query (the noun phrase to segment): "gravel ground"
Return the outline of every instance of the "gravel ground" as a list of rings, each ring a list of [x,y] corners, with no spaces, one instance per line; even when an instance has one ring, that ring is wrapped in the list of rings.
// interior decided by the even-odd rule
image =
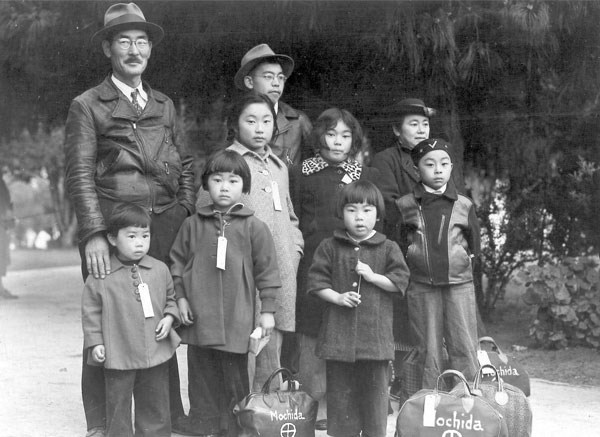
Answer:
[[[0,397],[0,437],[77,437],[85,435],[85,422],[81,401],[80,388],[82,335],[80,321],[80,295],[82,286],[78,266],[9,272],[4,284],[20,299],[12,300],[0,300],[0,385],[2,393]],[[600,388],[566,385],[533,378],[531,402],[534,416],[532,437],[576,437],[597,435],[600,428]],[[178,350],[181,365],[183,399],[187,402],[185,358],[185,346]],[[389,416],[387,436],[393,437],[395,414]],[[318,437],[325,436],[326,432],[317,432]]]

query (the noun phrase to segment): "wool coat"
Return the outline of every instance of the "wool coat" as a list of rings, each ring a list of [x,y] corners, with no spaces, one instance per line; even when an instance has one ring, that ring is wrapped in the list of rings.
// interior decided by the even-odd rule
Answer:
[[[364,167],[356,161],[352,160],[346,161],[347,165],[343,166],[330,166],[320,157],[305,159],[301,165],[293,167],[290,171],[290,191],[294,209],[299,220],[299,226],[304,239],[304,255],[300,262],[297,278],[298,290],[296,304],[296,331],[316,338],[318,334],[324,306],[320,298],[307,293],[308,272],[312,262],[315,250],[324,239],[332,236],[334,229],[343,229],[343,221],[336,215],[336,204],[341,189],[347,184],[357,180],[368,180],[376,184],[379,173],[375,168]]]
[[[394,348],[392,328],[392,294],[361,278],[354,270],[358,260],[368,264],[374,272],[385,276],[391,280],[400,291],[404,292],[408,286],[409,272],[401,252],[397,244],[378,232],[368,239],[357,243],[348,237],[345,231],[336,230],[333,237],[326,239],[317,247],[309,273],[308,293],[313,293],[319,290],[330,288],[340,293],[354,291],[361,294],[361,303],[355,308],[344,307],[323,301],[326,307],[317,343],[316,355],[322,359],[340,361],[354,362],[358,360],[390,360],[394,358]]]
[[[168,267],[162,262],[150,256],[146,255],[136,264],[140,280],[148,285],[154,316],[145,319],[141,303],[137,298],[136,292],[138,279],[132,277],[132,266],[124,265],[114,254],[111,258],[111,272],[105,279],[95,278],[90,274],[86,280],[82,300],[82,322],[84,337],[84,350],[101,344],[105,345],[106,355],[104,367],[108,369],[125,370],[147,369],[168,361],[173,355],[181,339],[172,328],[167,339],[157,341],[155,330],[160,320],[168,313],[174,317],[173,328],[179,324],[180,318],[176,302],[172,279]]]
[[[244,157],[251,171],[251,190],[249,194],[243,194],[241,200],[244,205],[254,211],[256,217],[265,223],[271,232],[273,238],[282,286],[277,298],[277,306],[275,316],[275,326],[278,330],[291,332],[295,330],[296,277],[299,261],[303,252],[304,242],[298,226],[298,220],[294,212],[289,192],[288,170],[285,164],[274,154],[268,145],[264,158],[236,141],[227,149],[235,151]],[[212,203],[207,192],[201,188],[198,193],[197,207],[205,206]],[[280,200],[281,210],[276,210],[274,206],[273,188],[276,184]],[[260,302],[257,301],[257,317],[260,310]]]
[[[194,319],[194,325],[183,327],[180,331],[183,343],[242,354],[248,352],[249,337],[254,327],[256,289],[258,288],[263,312],[276,312],[276,297],[281,285],[273,240],[267,226],[254,216],[254,212],[239,204],[232,207],[228,214],[219,213],[210,206],[199,208],[195,215],[187,218],[180,229],[170,253],[172,262],[171,271],[174,279],[177,298],[185,297],[189,302]],[[217,246],[219,236],[227,239],[225,270],[217,268]]]

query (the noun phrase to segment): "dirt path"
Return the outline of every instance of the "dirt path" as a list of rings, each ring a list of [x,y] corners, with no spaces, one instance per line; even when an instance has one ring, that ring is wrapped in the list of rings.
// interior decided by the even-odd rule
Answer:
[[[86,432],[80,393],[82,335],[80,323],[80,303],[81,283],[78,267],[70,267],[10,272],[5,283],[8,288],[21,298],[14,300],[0,300],[0,423],[0,437],[80,437]],[[576,437],[597,435],[600,428],[600,387],[577,387],[533,379],[531,402],[534,414],[533,437]],[[393,436],[394,416],[389,417],[388,436]],[[180,362],[184,366],[184,348],[179,348]],[[188,397],[185,389],[187,382],[184,378],[182,382],[184,400]],[[326,432],[317,432],[318,437],[325,436]],[[182,367],[183,379],[186,372]]]

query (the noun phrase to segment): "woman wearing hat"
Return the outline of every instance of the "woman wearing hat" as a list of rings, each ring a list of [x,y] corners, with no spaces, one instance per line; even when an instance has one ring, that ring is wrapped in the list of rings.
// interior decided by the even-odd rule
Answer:
[[[411,158],[411,150],[420,142],[429,138],[430,132],[429,118],[436,113],[435,109],[426,106],[422,100],[414,98],[406,98],[390,108],[393,117],[392,128],[395,136],[395,140],[393,145],[375,155],[372,165],[380,171],[381,175],[378,186],[384,196],[386,215],[383,226],[383,233],[390,239],[399,243],[401,240],[399,222],[400,217],[396,204],[396,200],[411,192],[413,188],[419,181],[419,176]],[[392,386],[392,394],[398,394],[398,389],[401,390],[401,402],[422,387],[414,368],[407,365],[405,361],[415,343],[410,332],[408,320],[408,311],[405,299],[396,298],[394,302],[394,338],[396,345],[396,353],[394,366],[395,374],[401,377],[400,387]]]

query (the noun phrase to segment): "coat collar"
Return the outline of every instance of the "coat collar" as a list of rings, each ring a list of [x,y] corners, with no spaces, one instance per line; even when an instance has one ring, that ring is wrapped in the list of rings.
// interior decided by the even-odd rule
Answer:
[[[386,241],[386,236],[378,232],[376,232],[372,237],[366,240],[360,241],[359,245],[366,245],[373,246],[381,244]],[[345,229],[336,229],[333,234],[334,238],[345,242],[354,246],[358,244],[355,241],[348,237],[347,233],[346,233]]]
[[[122,268],[129,269],[131,266],[123,264],[116,256],[115,254],[111,254],[111,271],[114,272]],[[151,258],[147,255],[146,255],[135,264],[140,267],[147,269],[150,269],[152,266]]]
[[[254,211],[246,207],[243,204],[239,203],[234,205],[228,213],[223,215],[242,217],[248,217],[254,215]],[[213,209],[212,204],[199,208],[196,213],[201,216],[206,218],[218,216],[219,212]]]
[[[302,174],[306,176],[316,173],[326,168],[331,166],[318,152],[317,155],[302,162]],[[351,179],[353,181],[359,180],[362,172],[362,167],[360,163],[353,159],[349,159],[337,165],[337,166],[342,168]]]
[[[164,109],[162,105],[167,101],[166,96],[151,89],[144,81],[142,85],[148,96],[148,101],[141,116],[138,117],[128,99],[118,89],[111,79],[110,73],[99,86],[99,99],[104,102],[117,101],[116,105],[113,111],[112,116],[116,118],[122,118],[136,121],[138,120],[163,116]]]
[[[271,146],[266,146],[266,155],[263,157],[249,149],[240,143],[236,139],[227,149],[232,150],[238,153],[243,156],[248,155],[255,157],[263,161],[271,160],[274,163],[281,168],[287,168],[285,164],[272,152]]]
[[[449,182],[448,180],[446,191],[440,195],[454,201],[458,200],[458,196],[456,188],[452,178],[450,178]],[[423,196],[426,191],[422,184],[419,183],[415,185],[413,191],[416,199],[420,200]]]

